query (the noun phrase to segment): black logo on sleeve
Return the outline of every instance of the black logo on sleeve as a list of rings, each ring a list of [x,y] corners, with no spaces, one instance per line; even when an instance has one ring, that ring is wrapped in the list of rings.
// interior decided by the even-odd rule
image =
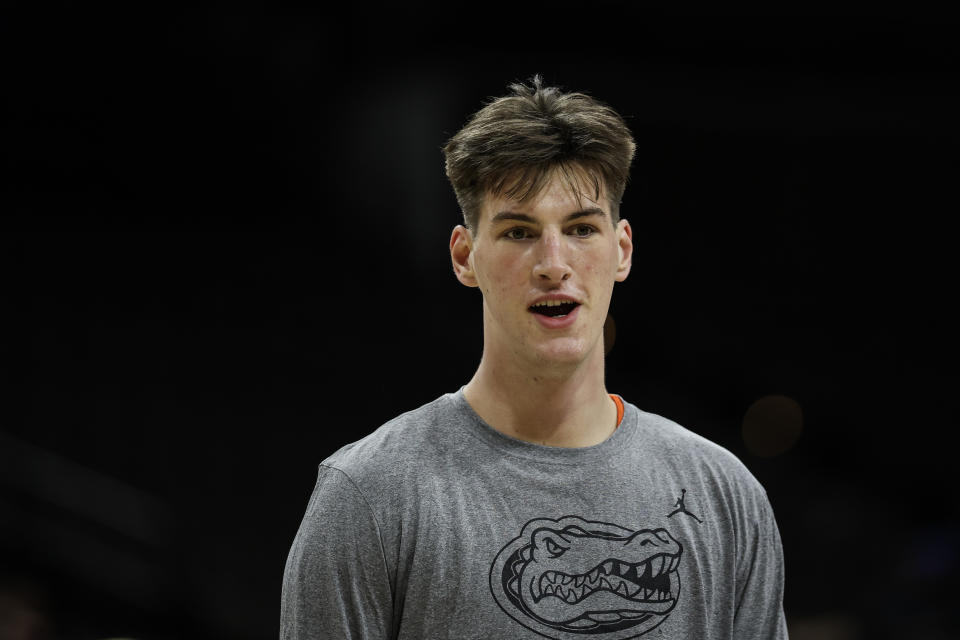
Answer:
[[[500,608],[518,623],[548,638],[568,640],[597,634],[605,640],[634,638],[645,634],[663,622],[677,603],[681,589],[677,570],[683,547],[664,529],[631,530],[612,523],[588,521],[576,516],[566,516],[559,519],[539,518],[526,523],[519,534],[502,548],[491,566],[489,579],[491,592]]]
[[[673,506],[677,507],[674,511],[667,515],[668,518],[673,516],[679,513],[683,513],[695,519],[698,523],[702,524],[704,522],[695,515],[686,509],[686,507],[684,503],[686,490],[682,488],[682,494]]]

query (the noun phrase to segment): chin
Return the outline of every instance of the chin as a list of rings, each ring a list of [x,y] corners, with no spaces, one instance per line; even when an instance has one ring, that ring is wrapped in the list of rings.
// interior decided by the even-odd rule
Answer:
[[[569,338],[552,340],[537,350],[537,359],[545,365],[564,365],[568,366],[580,364],[586,360],[591,350],[587,346],[582,340]]]

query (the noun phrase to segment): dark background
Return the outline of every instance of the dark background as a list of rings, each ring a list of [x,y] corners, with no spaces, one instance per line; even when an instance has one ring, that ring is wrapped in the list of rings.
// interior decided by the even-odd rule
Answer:
[[[615,291],[616,342],[608,358],[607,389],[730,448],[766,486],[780,525],[787,562],[786,610],[794,639],[958,638],[958,507],[951,437],[957,426],[956,246],[958,121],[957,20],[879,8],[867,13],[784,8],[758,13],[675,11],[593,2],[584,5],[497,3],[455,5],[346,3],[337,10],[269,3],[113,4],[13,2],[0,19],[3,101],[0,338],[0,623],[11,638],[276,638],[283,565],[323,457],[395,416],[462,386],[478,364],[482,345],[479,293],[455,282],[446,245],[460,214],[444,174],[440,147],[486,99],[539,71],[548,83],[593,94],[623,113],[637,138],[638,153],[621,212],[635,229],[634,271]],[[803,413],[801,437],[779,455],[757,455],[743,440],[741,427],[750,405],[769,395],[792,397]],[[37,631],[14,634],[11,620]]]

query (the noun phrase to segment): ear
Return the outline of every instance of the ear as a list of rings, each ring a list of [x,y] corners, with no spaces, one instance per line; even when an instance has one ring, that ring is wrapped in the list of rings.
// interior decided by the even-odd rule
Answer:
[[[632,253],[633,249],[632,238],[632,230],[629,223],[626,219],[622,219],[618,222],[617,229],[617,235],[620,258],[615,278],[616,282],[621,282],[626,279],[631,269],[632,263]]]
[[[471,232],[464,225],[457,225],[453,230],[450,241],[450,253],[455,274],[458,280],[467,287],[479,287],[472,263],[473,240]]]

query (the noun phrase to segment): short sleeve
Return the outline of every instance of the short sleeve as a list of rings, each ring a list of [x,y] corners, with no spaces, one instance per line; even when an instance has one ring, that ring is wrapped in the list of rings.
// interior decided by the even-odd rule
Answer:
[[[788,636],[783,606],[783,599],[785,579],[784,560],[781,539],[773,511],[764,491],[755,500],[755,514],[749,526],[741,556],[738,560],[736,603],[733,637],[739,640],[786,640]]]
[[[353,482],[340,470],[321,464],[317,482],[306,511],[288,555],[282,582],[280,640],[359,639],[378,639],[390,637],[392,622],[392,593],[377,521],[369,505]]]

